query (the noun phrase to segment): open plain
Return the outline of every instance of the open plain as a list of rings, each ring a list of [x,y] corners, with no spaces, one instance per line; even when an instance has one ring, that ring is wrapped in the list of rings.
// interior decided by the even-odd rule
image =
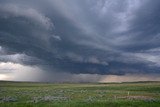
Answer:
[[[160,107],[160,82],[146,82],[126,83],[76,83],[78,84],[72,83],[42,83],[20,82],[6,82],[2,81],[1,83],[0,81],[0,107]]]

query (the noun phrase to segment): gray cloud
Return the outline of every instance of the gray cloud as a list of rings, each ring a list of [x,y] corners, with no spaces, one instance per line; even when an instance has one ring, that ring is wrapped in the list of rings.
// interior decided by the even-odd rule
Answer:
[[[160,2],[157,0],[153,1],[149,0],[123,0],[125,1],[117,0],[88,0],[84,1],[72,0],[67,1],[63,0],[46,0],[45,2],[42,0],[38,1],[27,0],[29,1],[19,0],[12,1],[8,0],[0,1],[0,62],[12,62],[30,66],[36,66],[50,74],[56,74],[56,72],[75,74],[102,74],[100,75],[110,74],[121,75],[139,73],[145,74],[150,73],[159,73],[160,64],[159,59],[159,46],[160,48],[159,39],[159,9]],[[34,4],[35,1],[39,2]]]

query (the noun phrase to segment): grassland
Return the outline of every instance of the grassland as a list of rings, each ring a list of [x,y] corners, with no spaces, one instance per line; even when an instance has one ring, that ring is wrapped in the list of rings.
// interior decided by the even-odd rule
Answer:
[[[0,84],[0,107],[160,107],[160,82],[156,82],[124,83],[114,83],[102,84],[98,83],[92,84],[68,84],[64,83],[59,84],[51,83],[43,83],[11,82],[5,82],[1,81]]]

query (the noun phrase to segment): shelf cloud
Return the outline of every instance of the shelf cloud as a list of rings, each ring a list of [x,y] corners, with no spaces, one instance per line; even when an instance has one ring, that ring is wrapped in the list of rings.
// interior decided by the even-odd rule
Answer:
[[[154,2],[150,0],[86,0],[82,1],[78,0],[28,0],[27,1],[23,0],[1,0],[0,3],[0,79],[7,78],[14,80],[22,80],[24,79],[14,75],[23,74],[19,68],[23,68],[24,67],[27,72],[27,76],[32,75],[29,79],[32,81],[71,81],[90,82],[107,81],[105,76],[110,75],[118,76],[118,79],[125,78],[129,81],[129,80],[126,76],[141,74],[147,78],[154,79],[155,75],[160,75],[160,59],[159,61],[160,53],[160,22],[159,18],[160,4],[160,0],[154,0]],[[19,65],[15,68],[9,67],[9,65],[15,65]],[[108,81],[112,80],[111,77]]]

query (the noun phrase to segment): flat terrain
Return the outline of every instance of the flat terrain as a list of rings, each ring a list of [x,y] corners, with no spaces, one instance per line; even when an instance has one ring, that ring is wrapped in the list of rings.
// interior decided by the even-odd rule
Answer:
[[[148,82],[126,83],[113,83],[101,84],[97,83],[93,84],[68,84],[64,83],[59,84],[51,83],[38,83],[16,82],[5,82],[1,81],[0,84],[0,107],[160,107],[160,82]]]

